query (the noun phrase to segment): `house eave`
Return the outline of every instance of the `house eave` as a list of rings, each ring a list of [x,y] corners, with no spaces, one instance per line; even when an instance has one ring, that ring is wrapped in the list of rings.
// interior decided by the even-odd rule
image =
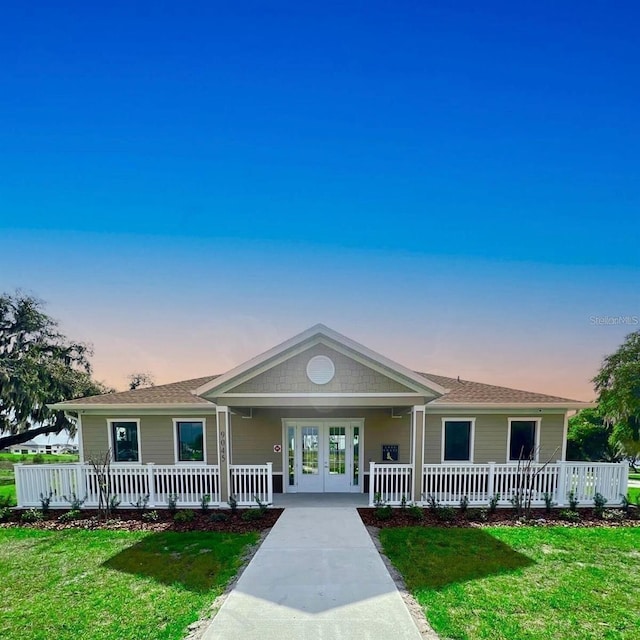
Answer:
[[[597,403],[590,402],[568,401],[566,402],[540,402],[518,403],[502,403],[493,402],[471,403],[433,403],[425,405],[427,412],[436,413],[442,410],[454,410],[471,411],[475,409],[493,409],[505,411],[514,410],[578,410],[597,407]]]
[[[209,413],[215,411],[216,405],[212,403],[205,404],[201,403],[94,403],[90,404],[76,403],[57,403],[56,404],[46,405],[51,409],[78,412],[82,414],[107,411],[127,412],[148,411],[160,411],[164,410],[171,411],[183,411]]]

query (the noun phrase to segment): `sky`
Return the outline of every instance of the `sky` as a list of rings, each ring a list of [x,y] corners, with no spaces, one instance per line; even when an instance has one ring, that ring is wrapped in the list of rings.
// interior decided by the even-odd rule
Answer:
[[[639,6],[634,2],[236,2],[26,2],[4,6],[0,30],[0,292],[23,290],[41,297],[68,337],[93,343],[94,377],[123,390],[132,371],[151,371],[157,383],[221,373],[320,321],[412,369],[588,400],[595,396],[590,382],[603,358],[640,327],[640,161]]]

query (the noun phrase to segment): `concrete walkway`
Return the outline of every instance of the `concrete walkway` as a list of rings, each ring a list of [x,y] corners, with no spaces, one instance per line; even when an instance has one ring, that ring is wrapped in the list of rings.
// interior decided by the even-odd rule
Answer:
[[[343,640],[418,640],[422,637],[359,517],[354,507],[343,506],[303,507],[286,509],[253,558],[204,634],[203,640]]]

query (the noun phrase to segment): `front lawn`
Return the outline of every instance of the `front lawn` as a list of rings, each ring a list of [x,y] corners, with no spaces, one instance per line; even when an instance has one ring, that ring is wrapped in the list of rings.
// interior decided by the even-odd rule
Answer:
[[[380,539],[386,554],[403,575],[408,587],[425,611],[427,618],[437,633],[444,637],[459,640],[501,639],[536,640],[636,639],[640,625],[640,611],[637,598],[640,591],[640,528],[606,528],[536,527],[440,528],[412,527],[397,529],[381,529]]]
[[[9,499],[12,504],[15,504],[16,499],[15,484],[0,484],[0,502],[1,504],[3,499]]]
[[[76,530],[48,531],[20,528],[0,528],[0,637],[7,640],[27,638],[32,640],[86,638],[94,640],[178,640],[184,636],[187,626],[202,615],[236,572],[247,547],[257,541],[257,533],[227,534],[214,532],[164,533]]]
[[[629,500],[632,504],[636,504],[640,499],[640,488],[636,487],[632,487],[628,489],[628,496]]]

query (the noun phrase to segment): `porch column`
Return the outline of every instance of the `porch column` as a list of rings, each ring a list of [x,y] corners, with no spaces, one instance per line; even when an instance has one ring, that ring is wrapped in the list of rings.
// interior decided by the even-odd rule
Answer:
[[[411,413],[412,443],[413,486],[412,502],[422,502],[422,480],[424,457],[425,410],[425,405],[414,405]]]
[[[221,504],[225,504],[229,498],[229,474],[228,451],[228,440],[230,421],[230,412],[228,407],[224,406],[216,406],[217,438],[217,448],[219,472],[220,492],[220,498]]]

